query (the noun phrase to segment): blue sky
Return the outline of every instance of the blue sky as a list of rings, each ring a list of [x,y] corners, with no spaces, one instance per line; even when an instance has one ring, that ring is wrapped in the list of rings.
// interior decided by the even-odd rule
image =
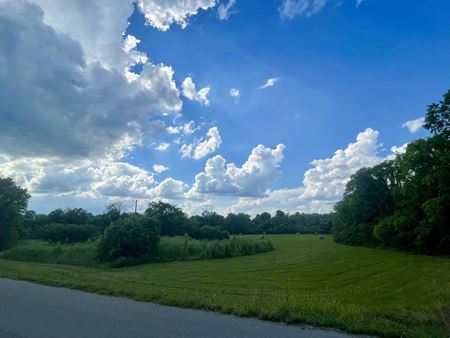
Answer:
[[[192,213],[214,208],[220,212],[241,211],[253,213],[280,208],[288,211],[327,212],[341,195],[349,176],[363,165],[373,165],[391,156],[391,147],[398,147],[427,134],[416,120],[415,128],[402,127],[403,123],[424,117],[426,105],[438,100],[448,88],[450,75],[450,3],[446,1],[407,1],[365,0],[358,4],[352,0],[271,0],[258,2],[201,0],[188,12],[182,1],[130,0],[129,7],[117,8],[100,0],[95,1],[97,17],[88,18],[76,14],[78,0],[67,1],[65,10],[74,15],[70,22],[59,21],[52,12],[62,9],[45,0],[32,1],[44,12],[41,24],[78,42],[84,55],[87,83],[94,77],[90,69],[97,61],[105,72],[125,64],[138,75],[143,68],[155,65],[164,73],[166,83],[141,72],[140,79],[148,78],[152,84],[152,101],[126,94],[138,89],[128,89],[126,84],[116,85],[123,89],[119,95],[111,89],[98,91],[85,108],[98,118],[103,113],[106,119],[82,137],[74,133],[74,142],[43,157],[34,147],[28,153],[1,148],[0,174],[12,176],[32,192],[31,207],[44,211],[55,206],[73,206],[77,203],[97,213],[108,201],[141,199],[143,205],[151,199],[165,199],[182,206]],[[127,136],[133,139],[126,151],[112,162],[99,162],[95,147],[80,156],[74,151],[80,138],[88,139],[100,129],[106,135],[93,142],[110,149]],[[200,182],[195,176],[206,171],[207,161],[217,155],[229,163],[235,163],[237,174],[215,172]],[[100,50],[122,42],[129,35],[141,41],[125,56],[114,48],[107,57]],[[194,96],[203,88],[208,89],[202,100],[185,94],[182,83],[189,77],[195,85]],[[63,121],[73,114],[66,108],[56,108],[52,120]],[[167,127],[178,128],[192,121],[195,132],[169,133]],[[212,138],[211,146],[196,157],[194,152],[199,143]],[[218,9],[230,3],[229,17],[221,21]],[[26,137],[34,140],[47,131],[30,129]],[[90,27],[100,33],[91,36],[76,25]],[[16,4],[17,17],[31,15],[23,8]],[[146,56],[147,61],[136,64],[133,53]],[[170,169],[160,173],[155,172],[153,165],[162,165]],[[103,105],[103,100],[121,101],[120,106]],[[8,102],[0,107],[0,114],[4,114],[14,102]],[[206,134],[215,127],[221,141]],[[183,157],[182,145],[191,146],[192,152]],[[252,159],[248,157],[258,144],[263,146]],[[121,167],[120,172],[107,173],[106,167]],[[158,105],[157,113],[146,113],[145,107],[153,107]],[[170,145],[164,152],[155,149],[162,143]],[[11,133],[4,141],[11,143],[18,134]],[[65,66],[64,61],[57,56],[55,67]],[[273,86],[262,87],[268,79],[276,79]],[[25,168],[23,164],[31,159],[37,166]],[[239,97],[229,95],[232,88],[239,90]],[[334,153],[340,149],[345,152],[344,159]],[[164,6],[171,2],[171,12],[164,12]],[[74,182],[71,187],[60,187],[66,181]],[[136,113],[123,112],[136,105]],[[174,71],[169,77],[162,65]],[[22,114],[36,114],[31,107]],[[34,145],[53,148],[35,140]],[[122,126],[139,125],[132,131]],[[32,142],[25,142],[20,149],[26,149]],[[107,23],[102,16],[112,12]],[[23,128],[17,121],[12,130]],[[30,42],[22,38],[23,45],[29,47]],[[65,93],[60,102],[71,99]],[[49,85],[50,96],[57,95]],[[168,88],[171,80],[177,88]],[[141,137],[152,129],[159,130]],[[0,18],[8,16],[0,10]],[[329,161],[310,164],[321,159]],[[125,171],[123,163],[131,165]]]
[[[278,11],[281,1],[265,1],[255,10],[254,4],[248,1],[240,1],[234,6],[237,13],[225,21],[217,20],[215,11],[203,12],[195,17],[186,29],[176,27],[166,32],[150,30],[145,26],[142,14],[134,12],[128,32],[142,41],[139,48],[147,53],[154,60],[172,65],[176,71],[175,77],[179,83],[187,76],[192,76],[199,85],[211,87],[210,106],[204,107],[195,102],[185,102],[184,120],[204,118],[209,121],[217,121],[224,141],[219,153],[238,163],[244,162],[252,148],[259,143],[272,146],[282,142],[287,146],[282,175],[273,187],[297,186],[312,159],[330,156],[339,147],[344,147],[359,132],[370,126],[382,133],[381,141],[388,146],[399,145],[425,135],[423,130],[413,135],[400,126],[406,121],[423,116],[427,104],[438,99],[447,88],[450,71],[450,3],[434,1],[373,1],[367,0],[356,9],[354,1],[344,1],[341,6],[332,3],[312,17],[300,16],[290,20],[281,20]],[[179,168],[174,165],[171,173],[187,181],[192,180],[192,174],[184,169],[200,170],[203,163],[185,160]],[[146,157],[154,155],[156,160],[178,162],[178,156],[159,156],[150,152],[135,162],[140,165],[146,165]],[[257,88],[268,78],[281,78],[275,87],[263,91]],[[241,95],[237,103],[228,94],[229,88],[239,88]]]

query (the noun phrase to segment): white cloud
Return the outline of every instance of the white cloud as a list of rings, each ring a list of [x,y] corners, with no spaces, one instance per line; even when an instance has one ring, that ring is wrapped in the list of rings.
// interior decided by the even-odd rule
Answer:
[[[158,174],[162,173],[170,169],[169,167],[162,165],[158,164],[154,164],[152,168],[155,173]]]
[[[237,98],[240,97],[240,93],[239,89],[235,88],[231,88],[229,92],[230,96],[233,97]]]
[[[391,147],[391,152],[393,156],[403,154],[406,152],[407,147],[409,143],[405,143],[404,145],[400,146],[401,147],[395,146]]]
[[[144,139],[156,137],[163,130],[159,124],[149,120],[148,116],[180,111],[181,103],[171,67],[146,62],[140,75],[136,74],[131,82],[124,69],[136,63],[132,50],[127,53],[123,50],[124,42],[123,32],[127,26],[127,20],[132,10],[131,4],[125,6],[122,2],[115,7],[109,2],[94,1],[85,3],[89,8],[82,7],[78,1],[67,2],[39,0],[45,12],[39,6],[21,0],[0,2],[0,20],[9,23],[0,26],[0,50],[5,51],[0,59],[0,109],[2,116],[0,127],[0,151],[15,156],[32,156],[73,158],[77,157],[102,156],[114,145],[120,145],[124,138],[136,141],[138,146]],[[113,27],[112,31],[117,37],[107,30]],[[127,143],[128,148],[135,146]]]
[[[98,62],[104,67],[108,69],[115,69],[121,72],[126,68],[132,65],[138,59],[145,54],[139,52],[131,49],[127,52],[124,51],[124,38],[123,34],[126,30],[128,26],[128,19],[131,15],[133,11],[133,5],[132,1],[119,1],[97,0],[86,1],[80,0],[61,1],[57,0],[30,0],[42,7],[44,23],[50,26],[59,33],[68,36],[80,44],[85,54],[87,63]]]
[[[175,126],[171,126],[167,127],[167,132],[170,134],[174,135],[179,134],[183,134],[187,136],[192,134],[197,131],[201,127],[195,127],[195,122],[191,120],[190,122],[181,125]]]
[[[320,12],[330,1],[328,0],[284,0],[278,10],[281,18],[291,20],[295,17],[299,15],[303,15],[309,17]],[[361,5],[364,0],[356,0],[355,8],[357,8]],[[339,7],[342,3],[342,1],[334,1],[335,5]]]
[[[141,0],[137,0],[138,8],[145,16],[147,24],[162,31],[165,31],[169,29],[171,24],[175,23],[179,25],[183,28],[187,27],[189,17],[197,14],[199,10],[206,10],[215,6],[217,2],[216,0]]]
[[[270,78],[261,86],[258,88],[262,89],[274,86],[279,80],[279,78],[275,77],[277,78]]]
[[[157,151],[164,152],[168,150],[170,146],[170,143],[164,142],[161,143],[155,148]]]
[[[127,163],[115,162],[109,162],[105,163],[99,163],[98,167],[90,168],[93,172],[93,181],[91,185],[92,191],[102,196],[146,197],[148,189],[155,183],[154,177],[145,170]]]
[[[196,86],[193,81],[191,77],[186,77],[182,84],[182,92],[185,97],[192,101],[193,100],[197,101],[206,106],[210,105],[209,104],[209,101],[208,96],[210,89],[209,87],[205,87],[201,89],[198,91],[196,91]]]
[[[153,185],[155,181],[152,175],[143,169],[127,163],[113,161],[106,158],[94,160],[73,161],[69,162],[52,158],[46,159],[26,158],[14,159],[10,158],[6,163],[0,164],[0,176],[12,177],[20,185],[26,188],[34,195],[53,195],[68,194],[79,197],[91,198],[121,196],[145,196],[149,188]]]
[[[423,125],[425,122],[425,118],[423,117],[412,120],[409,120],[405,122],[402,126],[403,128],[407,128],[411,133],[416,133],[419,129],[423,127]]]
[[[196,175],[194,184],[190,192],[191,195],[200,194],[215,194],[243,196],[261,196],[265,194],[269,183],[279,176],[278,169],[283,157],[283,152],[285,148],[284,144],[279,144],[273,149],[260,145],[254,148],[245,163],[239,168],[233,163],[226,164],[226,160],[220,155],[215,156],[209,159],[206,163],[204,172]]]
[[[227,4],[220,4],[217,11],[217,15],[220,20],[228,20],[231,15],[235,13],[235,11],[232,11],[232,7],[236,4],[236,0],[229,0]]]
[[[239,211],[254,214],[266,211],[273,212],[278,209],[290,212],[315,212],[324,213],[331,212],[335,203],[341,199],[347,182],[352,174],[362,167],[371,167],[387,159],[393,159],[396,154],[401,154],[406,150],[407,144],[400,147],[391,147],[391,153],[385,157],[378,156],[378,149],[382,146],[378,142],[378,131],[369,128],[357,135],[356,142],[350,144],[344,149],[337,150],[332,158],[313,160],[314,167],[305,172],[303,183],[300,187],[288,189],[280,189],[267,192],[265,196],[258,198],[248,198],[240,197],[237,202],[230,205],[227,210],[235,212]]]
[[[201,159],[205,157],[213,152],[218,149],[222,142],[219,131],[217,127],[213,127],[208,130],[206,139],[202,139],[198,140],[191,144],[183,144],[180,150],[182,157],[189,157],[197,160]]]
[[[183,198],[183,194],[187,188],[187,185],[183,182],[179,180],[176,180],[172,178],[166,178],[156,187],[149,190],[148,194],[151,198],[156,199],[178,199]]]
[[[268,212],[274,215],[277,210],[282,210],[286,212],[317,213],[327,213],[332,211],[335,201],[313,200],[303,200],[299,198],[305,188],[299,186],[298,188],[284,189],[280,189],[272,191],[268,191],[266,195],[260,198],[249,198],[241,197],[234,203],[227,207],[227,212],[242,212],[254,215],[264,212]]]
[[[127,35],[124,41],[123,49],[126,53],[130,53],[131,51],[135,49],[140,42],[141,41],[134,36],[132,35]]]
[[[340,198],[345,190],[345,186],[351,175],[361,168],[373,166],[383,161],[385,159],[378,156],[377,151],[380,146],[377,141],[379,135],[378,131],[368,128],[363,132],[359,133],[355,142],[350,144],[344,149],[338,149],[332,158],[320,159],[312,161],[313,168],[305,172],[303,182],[305,189],[301,196],[302,199],[313,199],[336,200]]]
[[[287,19],[289,20],[293,19],[296,15],[303,15],[310,16],[317,13],[323,9],[326,4],[327,0],[283,0],[283,2],[279,8],[280,17],[283,19]]]

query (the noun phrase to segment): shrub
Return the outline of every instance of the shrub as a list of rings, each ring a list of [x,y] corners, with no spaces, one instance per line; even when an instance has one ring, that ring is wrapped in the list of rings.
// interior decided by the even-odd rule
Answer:
[[[211,240],[215,239],[220,240],[229,238],[229,232],[224,229],[219,227],[215,227],[206,225],[198,228],[193,229],[195,230],[190,231],[190,235],[192,238],[199,239],[211,239]]]
[[[39,232],[38,237],[40,239],[46,240],[52,243],[68,243],[83,242],[89,239],[98,235],[98,231],[94,226],[90,225],[61,224],[57,223],[54,223],[43,226]]]
[[[118,259],[139,259],[148,257],[155,253],[160,239],[159,233],[160,233],[159,223],[157,219],[147,216],[133,215],[127,218],[120,219],[107,228],[105,230],[98,247],[98,258],[104,261],[112,261]]]
[[[373,232],[375,237],[388,247],[398,248],[404,250],[413,250],[414,241],[415,239],[414,234],[414,230],[417,226],[417,222],[413,212],[408,212],[404,213],[398,212],[393,215],[385,218],[375,226]]]

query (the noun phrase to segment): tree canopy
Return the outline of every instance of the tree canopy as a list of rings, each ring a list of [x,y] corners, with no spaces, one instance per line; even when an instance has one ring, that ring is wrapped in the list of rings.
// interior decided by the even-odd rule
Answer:
[[[368,245],[381,244],[389,247],[423,253],[450,254],[450,137],[449,129],[450,123],[450,90],[444,96],[444,100],[430,105],[427,111],[425,127],[433,134],[430,138],[414,140],[407,147],[405,153],[397,156],[394,160],[384,162],[374,167],[361,169],[353,175],[347,185],[343,198],[335,207],[336,215],[333,228],[334,239],[341,243],[357,245]]]
[[[30,195],[27,192],[27,190],[17,186],[11,178],[0,178],[0,251],[9,248],[13,243],[16,233],[17,224],[19,221],[19,216],[25,212]]]

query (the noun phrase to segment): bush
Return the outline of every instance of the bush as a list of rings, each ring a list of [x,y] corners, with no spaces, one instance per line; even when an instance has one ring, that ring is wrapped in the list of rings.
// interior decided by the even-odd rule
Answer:
[[[224,229],[219,227],[215,227],[206,225],[195,229],[191,231],[189,235],[193,238],[198,239],[209,239],[213,240],[215,239],[219,240],[228,239],[229,237],[229,232]]]
[[[38,239],[46,240],[52,243],[68,243],[83,242],[89,239],[98,235],[98,231],[94,226],[90,225],[61,224],[53,223],[43,226],[38,235]]]
[[[160,239],[159,235],[160,231],[159,223],[157,219],[150,217],[137,215],[133,215],[127,218],[120,219],[107,228],[105,230],[98,247],[98,257],[103,261],[112,261],[118,259],[139,259],[148,257],[155,253]]]

